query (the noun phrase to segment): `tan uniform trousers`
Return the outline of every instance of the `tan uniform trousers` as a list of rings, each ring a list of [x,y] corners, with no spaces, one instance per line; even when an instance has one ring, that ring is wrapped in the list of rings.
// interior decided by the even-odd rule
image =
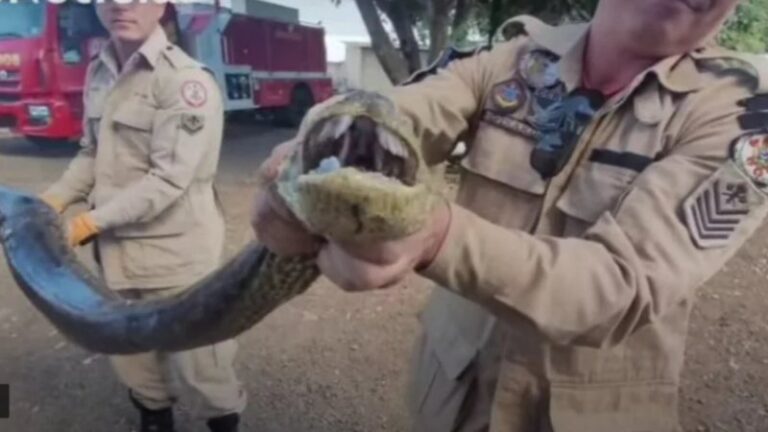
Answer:
[[[240,413],[245,409],[247,396],[241,384],[237,379],[233,365],[238,346],[234,338],[217,344],[180,352],[154,352],[131,355],[110,356],[111,363],[121,382],[129,388],[134,398],[146,408],[154,410],[170,407],[179,399],[178,391],[174,391],[179,379],[194,390],[199,400],[192,403],[192,411],[201,417],[208,418],[234,413]],[[123,296],[134,299],[145,299],[172,296],[187,287],[164,289],[120,290]]]

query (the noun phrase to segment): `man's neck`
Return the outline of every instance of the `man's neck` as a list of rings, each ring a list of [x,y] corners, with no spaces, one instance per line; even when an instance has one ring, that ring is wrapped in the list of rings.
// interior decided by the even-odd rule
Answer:
[[[600,29],[593,29],[588,36],[583,62],[582,84],[586,87],[599,91],[605,95],[610,97],[620,92],[632,83],[639,74],[662,59],[639,56],[626,49],[609,36],[600,34]]]

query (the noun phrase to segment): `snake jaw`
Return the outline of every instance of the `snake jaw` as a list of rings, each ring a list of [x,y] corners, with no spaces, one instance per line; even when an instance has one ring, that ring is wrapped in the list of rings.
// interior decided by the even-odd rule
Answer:
[[[301,153],[302,173],[306,174],[317,169],[322,161],[335,157],[343,167],[349,166],[365,172],[378,173],[397,179],[407,185],[414,185],[416,181],[417,160],[412,150],[390,130],[364,115],[343,115],[331,116],[318,121],[301,142]]]
[[[359,241],[393,239],[408,235],[422,227],[436,200],[425,174],[426,167],[415,139],[410,136],[401,118],[389,100],[380,95],[369,92],[355,92],[313,109],[300,126],[298,150],[291,161],[287,163],[278,184],[278,192],[295,215],[311,231],[319,235],[340,240]]]

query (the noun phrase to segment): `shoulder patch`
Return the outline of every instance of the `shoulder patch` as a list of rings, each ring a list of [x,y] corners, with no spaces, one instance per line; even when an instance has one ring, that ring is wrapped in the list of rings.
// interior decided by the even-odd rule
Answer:
[[[182,83],[180,90],[182,98],[187,105],[193,108],[198,108],[204,106],[208,98],[206,86],[197,80],[187,80]]]
[[[739,169],[761,190],[768,193],[768,134],[755,133],[745,135],[737,139],[734,143],[731,150],[731,158]]]
[[[738,138],[732,145],[730,159],[692,194],[684,204],[685,218],[691,237],[699,248],[714,248],[726,246],[743,221],[757,208],[768,202],[768,134],[749,134]]]
[[[553,87],[560,81],[559,56],[552,52],[544,49],[532,49],[524,54],[518,65],[519,74],[532,89],[541,89]]]
[[[766,195],[762,192],[738,170],[733,162],[729,161],[697,189],[686,201],[684,205],[685,219],[691,236],[696,245],[703,249],[723,247],[727,245],[743,221],[749,216],[753,209],[766,202]]]
[[[181,117],[181,126],[188,134],[193,135],[199,131],[204,127],[205,123],[204,119],[201,115],[184,113]]]

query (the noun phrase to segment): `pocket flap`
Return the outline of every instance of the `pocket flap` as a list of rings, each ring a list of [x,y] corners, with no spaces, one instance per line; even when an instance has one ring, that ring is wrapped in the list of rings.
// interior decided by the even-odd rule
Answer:
[[[604,212],[612,210],[622,195],[630,186],[635,174],[621,168],[607,167],[588,163],[581,166],[575,171],[567,188],[556,204],[558,209],[568,215],[593,224]],[[617,170],[627,171],[623,172]]]
[[[518,189],[537,195],[543,195],[546,189],[546,183],[530,164],[530,156],[534,145],[532,141],[521,136],[517,136],[485,125],[479,132],[461,164],[468,170]]]
[[[116,109],[113,115],[113,121],[120,124],[136,129],[144,131],[148,131],[152,129],[154,119],[156,110],[148,106],[134,103],[128,103],[122,105]]]
[[[550,416],[554,432],[680,432],[677,411],[677,387],[671,383],[651,382],[649,383],[634,383],[630,385],[583,385],[571,384],[567,385],[557,384],[550,387]]]

